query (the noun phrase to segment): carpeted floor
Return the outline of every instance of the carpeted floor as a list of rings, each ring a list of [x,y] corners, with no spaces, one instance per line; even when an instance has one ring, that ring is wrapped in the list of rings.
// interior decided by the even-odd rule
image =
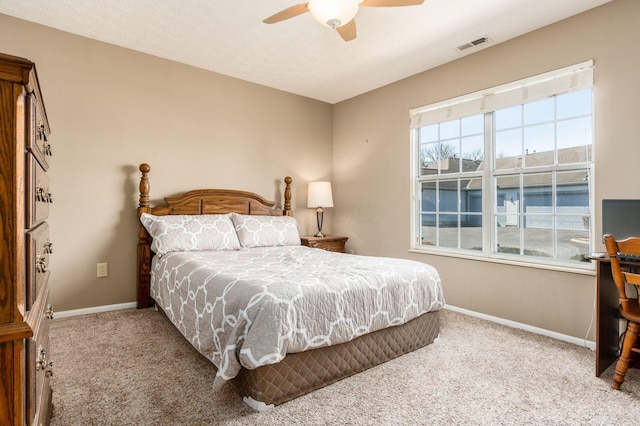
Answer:
[[[589,349],[449,311],[443,311],[441,336],[434,344],[262,413],[256,412],[245,405],[228,385],[213,387],[215,371],[164,318],[153,309],[139,310],[132,309],[57,319],[53,321],[51,332],[54,373],[52,380],[54,408],[53,426],[90,425],[422,425],[581,425],[639,424],[640,420],[640,370],[631,369],[620,392],[610,390],[613,368],[609,368],[599,379],[594,376],[595,354]]]

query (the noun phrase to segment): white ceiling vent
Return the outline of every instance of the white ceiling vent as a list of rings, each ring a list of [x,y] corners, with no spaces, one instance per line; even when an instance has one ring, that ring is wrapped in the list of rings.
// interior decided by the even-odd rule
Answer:
[[[491,40],[487,37],[482,37],[480,38],[472,41],[459,46],[456,48],[460,51],[463,51],[470,48],[474,47],[487,42]]]

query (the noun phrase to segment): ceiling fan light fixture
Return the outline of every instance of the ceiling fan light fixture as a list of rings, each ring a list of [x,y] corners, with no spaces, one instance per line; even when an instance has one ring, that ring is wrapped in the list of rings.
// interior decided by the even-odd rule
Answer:
[[[309,0],[308,4],[308,8],[313,17],[321,24],[334,29],[348,23],[354,18],[357,13],[360,2],[359,0]]]

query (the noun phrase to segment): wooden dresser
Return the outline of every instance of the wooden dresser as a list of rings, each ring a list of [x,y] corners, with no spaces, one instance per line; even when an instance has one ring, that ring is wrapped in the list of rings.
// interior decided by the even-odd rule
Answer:
[[[46,221],[52,200],[47,173],[51,151],[48,139],[50,131],[39,86],[35,65],[26,59],[0,54],[0,225],[2,236],[0,250],[0,425],[48,425],[52,409],[52,393],[49,377],[53,374],[49,346],[49,324],[54,311],[49,304],[49,257],[53,249],[49,236],[49,227]]]

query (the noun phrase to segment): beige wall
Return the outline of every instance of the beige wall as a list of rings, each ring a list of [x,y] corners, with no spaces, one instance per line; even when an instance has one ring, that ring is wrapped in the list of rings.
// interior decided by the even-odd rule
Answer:
[[[359,253],[410,258],[434,264],[441,273],[447,302],[453,305],[582,338],[589,332],[594,303],[595,279],[593,275],[558,272],[449,257],[410,253],[410,152],[409,109],[414,108],[591,59],[595,60],[595,160],[596,235],[600,235],[599,213],[601,198],[640,198],[640,189],[634,176],[640,154],[640,110],[637,106],[640,90],[638,81],[640,34],[640,2],[636,0],[617,0],[601,7],[510,41],[486,49],[448,64],[341,103],[334,106],[334,164],[335,200],[334,225],[337,231],[350,236],[350,247]],[[592,328],[588,338],[596,339]],[[604,250],[598,240],[596,249]]]
[[[54,197],[50,219],[54,253],[51,260],[52,280],[52,300],[58,311],[135,301],[137,228],[136,215],[140,162],[151,164],[151,196],[154,200],[189,189],[202,188],[228,188],[252,191],[279,202],[283,189],[282,179],[289,174],[293,179],[293,206],[304,233],[309,233],[315,225],[314,212],[306,208],[306,181],[332,177],[331,105],[91,40],[5,16],[0,14],[0,51],[24,57],[36,63],[52,133],[51,187]],[[109,262],[109,278],[96,278],[96,262]]]

